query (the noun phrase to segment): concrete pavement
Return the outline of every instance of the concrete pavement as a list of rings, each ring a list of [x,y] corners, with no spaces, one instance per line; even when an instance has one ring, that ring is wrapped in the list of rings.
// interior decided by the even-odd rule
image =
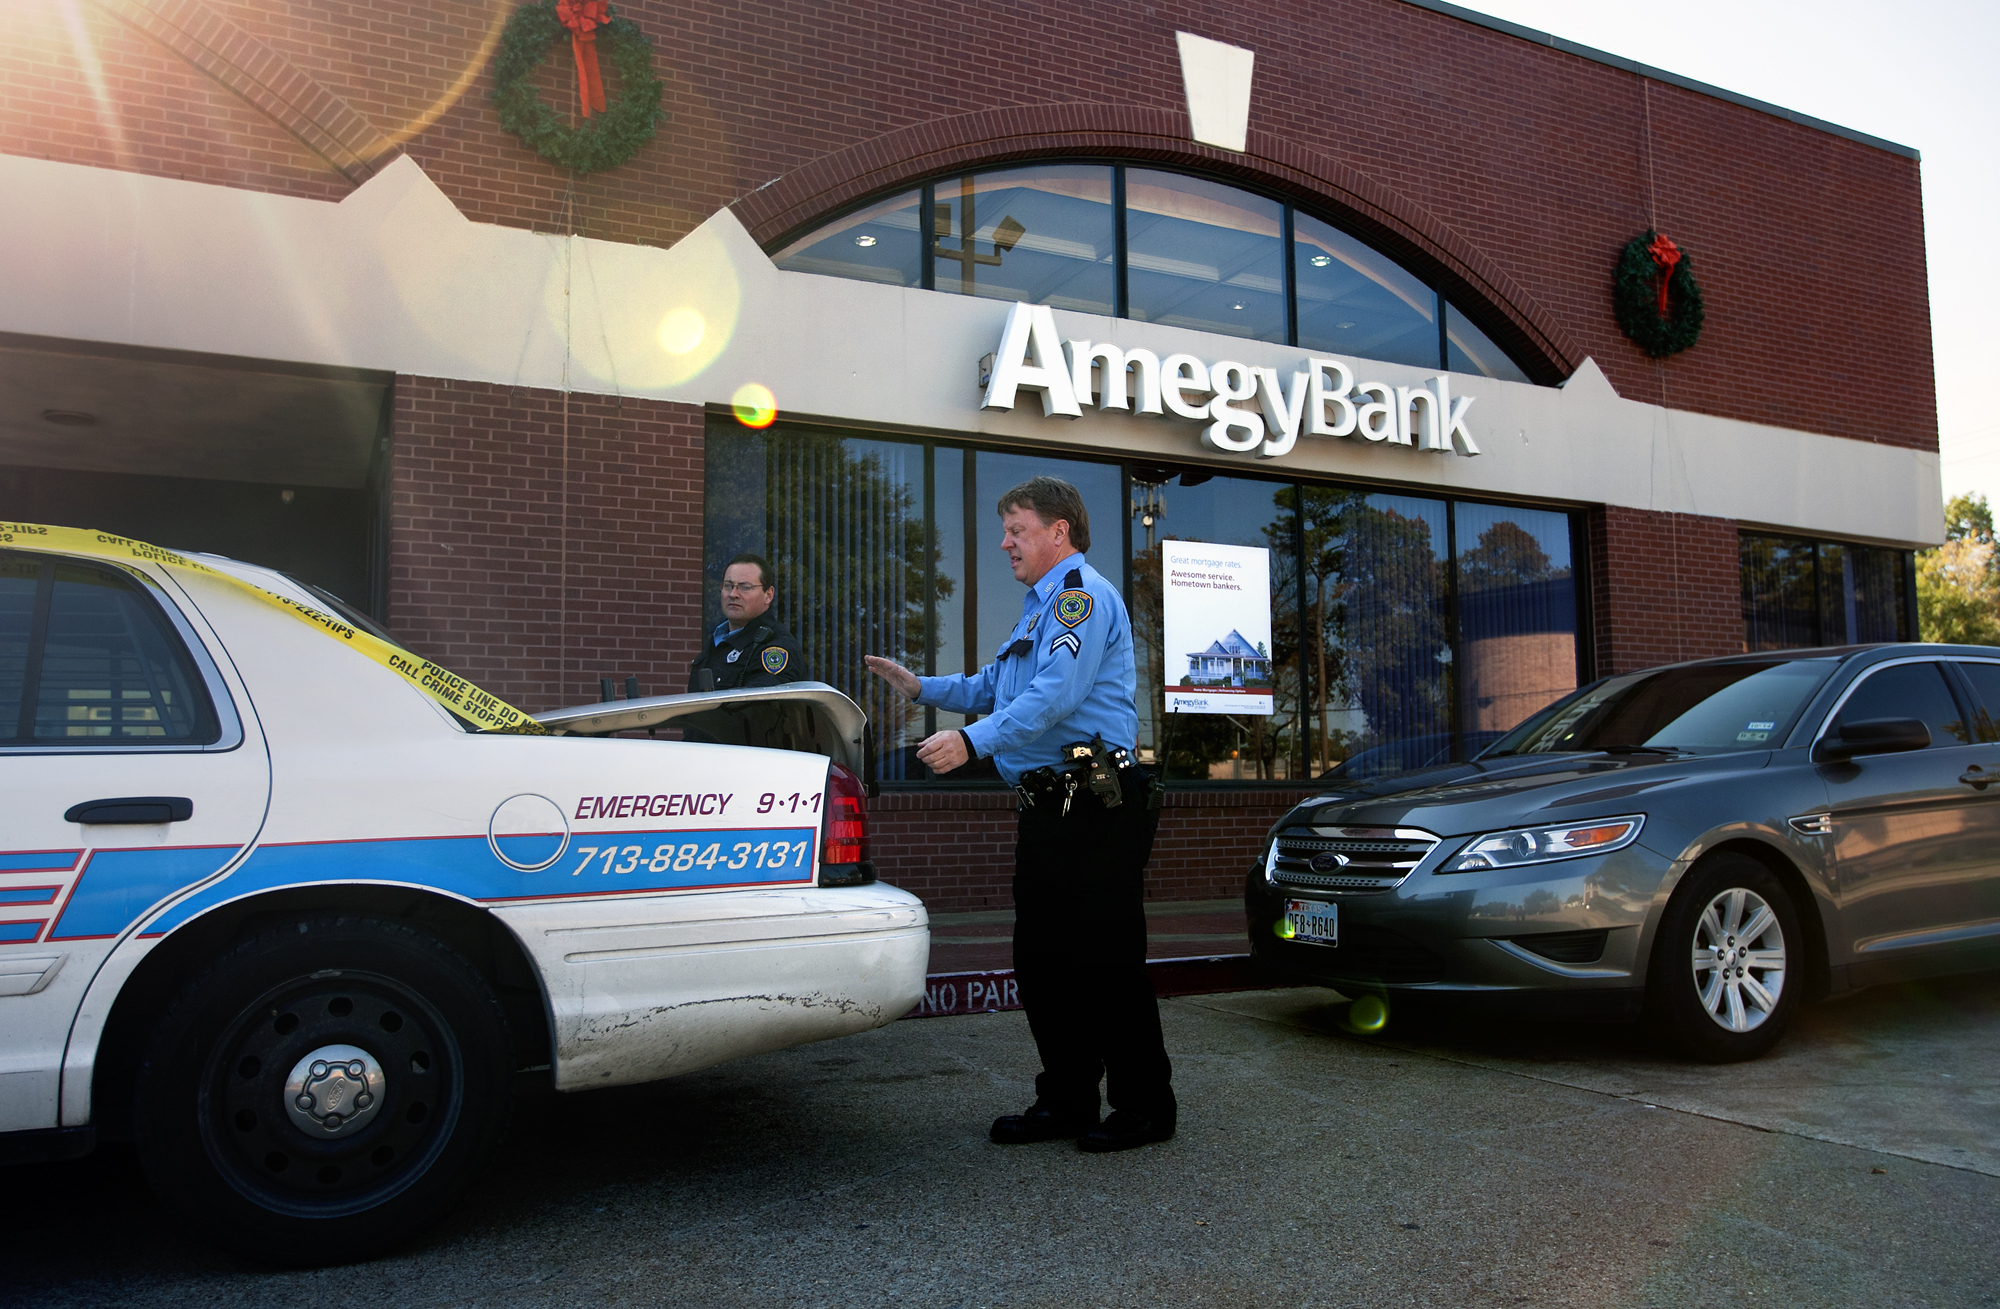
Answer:
[[[345,1305],[1449,1305],[1991,1305],[2000,1302],[2000,975],[1874,992],[1813,1011],[1774,1059],[1726,1069],[1679,1065],[1619,1029],[1440,1025],[1367,1040],[1342,1033],[1342,1007],[1329,991],[1297,990],[1167,1000],[1163,1007],[1184,1113],[1175,1141],[1125,1155],[1086,1157],[1064,1143],[1005,1149],[984,1140],[986,1121],[1029,1100],[1034,1056],[1020,1013],[899,1023],[856,1038],[770,1055],[653,1086],[525,1101],[507,1154],[461,1211],[401,1254],[360,1267],[275,1275],[244,1268],[179,1238],[121,1149],[72,1165],[11,1171],[0,1207],[8,1252],[0,1299],[22,1304],[245,1305],[323,1301]]]

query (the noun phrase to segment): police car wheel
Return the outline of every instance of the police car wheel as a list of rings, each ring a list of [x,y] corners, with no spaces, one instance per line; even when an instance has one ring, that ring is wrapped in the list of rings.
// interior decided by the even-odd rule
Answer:
[[[285,922],[237,945],[190,982],[154,1032],[136,1087],[135,1117],[141,1161],[158,1197],[211,1241],[255,1262],[293,1265],[334,1264],[365,1258],[407,1238],[447,1209],[500,1142],[511,1105],[513,1062],[503,1010],[481,975],[444,942],[408,924],[361,917],[323,916]]]

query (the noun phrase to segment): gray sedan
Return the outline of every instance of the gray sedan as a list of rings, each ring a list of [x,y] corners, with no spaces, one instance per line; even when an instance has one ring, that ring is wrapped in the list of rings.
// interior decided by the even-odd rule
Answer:
[[[1874,983],[2000,966],[2000,648],[1906,644],[1745,654],[1602,679],[1547,708],[1466,763],[1344,784],[1302,802],[1275,825],[1245,893],[1253,955],[1276,974],[1394,1005],[1429,997],[1617,1019],[1648,1017],[1691,1056],[1720,1062],[1758,1056],[1775,1044],[1798,1004]]]

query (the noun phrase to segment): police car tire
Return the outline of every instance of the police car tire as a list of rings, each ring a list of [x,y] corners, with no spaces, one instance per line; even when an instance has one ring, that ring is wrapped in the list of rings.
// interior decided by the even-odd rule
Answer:
[[[1685,1056],[1708,1063],[1737,1062],[1761,1057],[1776,1045],[1796,1013],[1803,981],[1804,941],[1797,912],[1784,885],[1763,863],[1744,854],[1726,851],[1705,856],[1682,879],[1662,916],[1648,973],[1645,1004],[1654,1029]],[[1692,960],[1696,950],[1709,944],[1701,929],[1703,912],[1719,898],[1739,890],[1769,906],[1785,961],[1775,1006],[1749,1030],[1731,1030],[1709,1012]]]
[[[234,946],[189,982],[154,1031],[136,1083],[135,1116],[140,1160],[159,1199],[209,1241],[255,1263],[298,1266],[336,1264],[366,1258],[405,1240],[444,1213],[497,1150],[511,1112],[514,1062],[503,1008],[479,972],[438,937],[406,923],[360,916],[322,915],[285,920]],[[287,1089],[295,1068],[318,1070],[350,1058],[336,1047],[362,1050],[363,1078],[379,1072],[380,1100],[349,1093],[347,1122],[314,1113],[300,1126],[306,1107],[325,1107]]]

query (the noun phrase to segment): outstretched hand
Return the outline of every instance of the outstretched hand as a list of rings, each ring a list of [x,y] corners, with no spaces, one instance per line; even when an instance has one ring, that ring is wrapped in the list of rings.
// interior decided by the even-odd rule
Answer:
[[[934,734],[921,743],[917,752],[918,760],[934,771],[940,773],[949,772],[966,763],[970,756],[965,744],[965,737],[958,730],[947,730]]]
[[[919,694],[920,684],[917,676],[901,665],[887,658],[870,655],[863,658],[868,669],[906,697],[913,699]]]

